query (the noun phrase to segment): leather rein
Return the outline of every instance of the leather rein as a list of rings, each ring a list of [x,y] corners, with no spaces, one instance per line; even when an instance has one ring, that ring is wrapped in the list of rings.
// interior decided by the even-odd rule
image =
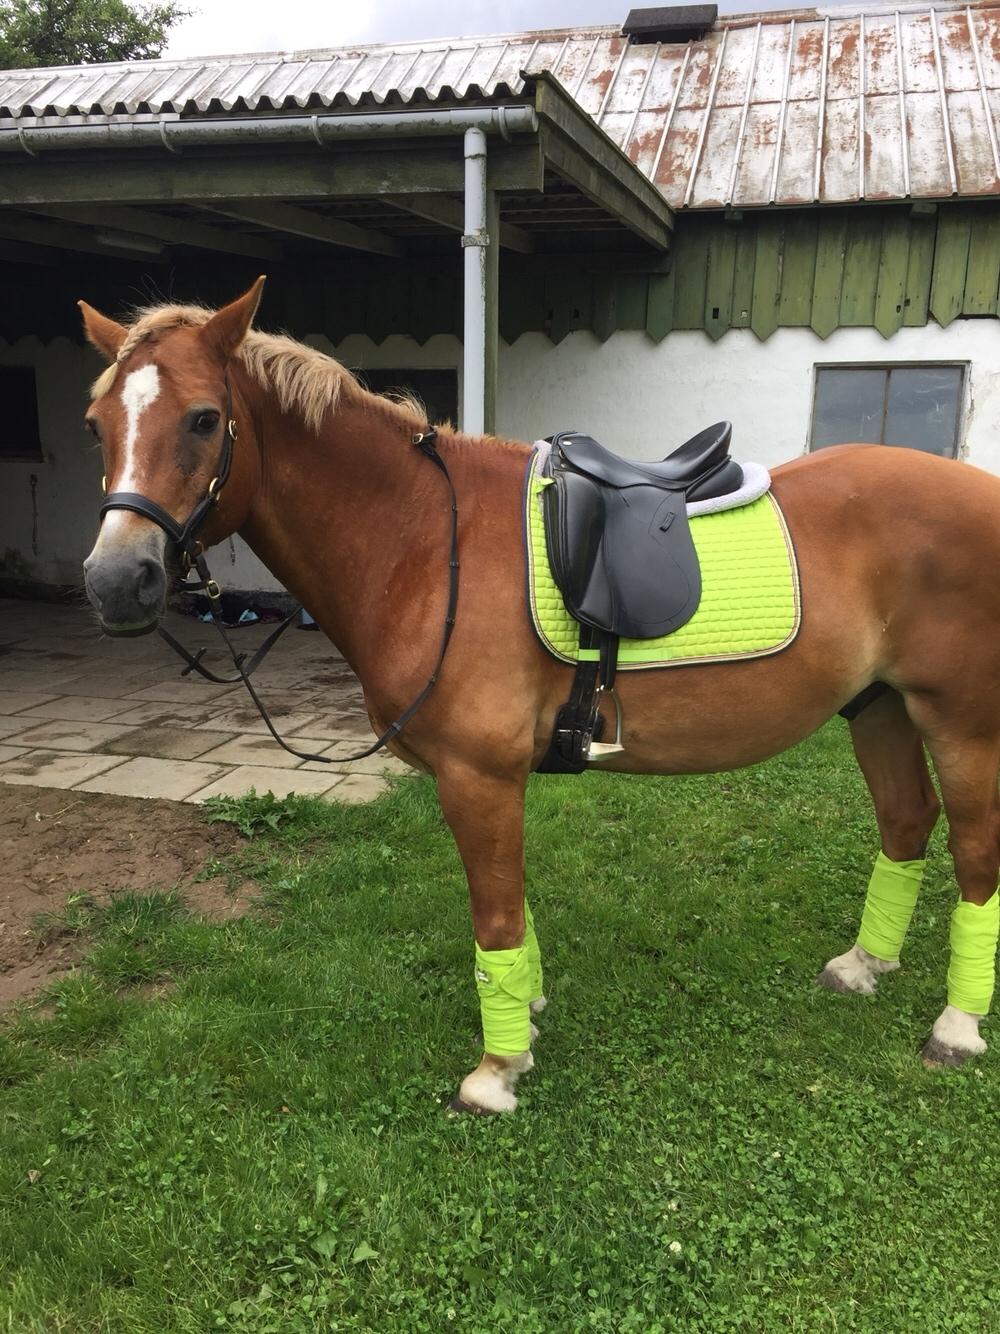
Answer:
[[[192,653],[161,625],[156,626],[160,637],[186,662],[182,677],[194,671],[214,684],[244,684],[272,738],[287,752],[303,760],[324,763],[350,763],[373,755],[399,734],[424,703],[437,682],[455,624],[459,590],[458,508],[455,488],[447,466],[436,447],[437,427],[411,437],[411,442],[443,473],[449,490],[451,521],[448,601],[439,651],[432,673],[420,693],[371,746],[355,755],[330,757],[298,751],[280,736],[249,678],[302,609],[297,605],[251,656],[238,652],[226,632],[221,616],[221,588],[210,573],[198,535],[219,500],[231,470],[238,429],[233,414],[231,384],[226,375],[226,412],[222,446],[215,474],[184,524],[179,523],[161,505],[140,493],[123,491],[107,494],[100,508],[101,520],[111,510],[127,510],[152,520],[168,537],[168,554],[174,554],[184,576],[178,581],[181,591],[205,594],[213,623],[226,645],[237,674],[232,676],[218,676],[202,664],[205,648]],[[192,569],[198,578],[194,583],[189,580]]]

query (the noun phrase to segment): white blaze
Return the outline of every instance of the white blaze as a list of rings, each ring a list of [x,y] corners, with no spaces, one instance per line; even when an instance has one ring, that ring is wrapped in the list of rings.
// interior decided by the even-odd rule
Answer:
[[[128,490],[136,484],[133,475],[135,447],[141,415],[158,397],[160,387],[158,369],[155,364],[149,364],[128,374],[121,393],[121,397],[126,415],[126,429],[124,470],[117,489]]]
[[[152,363],[128,373],[121,391],[121,398],[126,418],[123,467],[119,476],[114,479],[114,489],[118,491],[140,491],[135,454],[141,416],[144,412],[158,397],[160,389],[160,380],[157,366]],[[102,527],[102,533],[119,525],[127,516],[127,511],[111,510],[105,517]]]

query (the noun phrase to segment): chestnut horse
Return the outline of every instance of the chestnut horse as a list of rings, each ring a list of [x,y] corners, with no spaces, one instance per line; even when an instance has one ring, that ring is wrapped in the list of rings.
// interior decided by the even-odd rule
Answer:
[[[964,464],[899,449],[849,446],[796,460],[775,470],[772,484],[797,547],[804,613],[798,638],[775,657],[619,675],[626,748],[600,767],[634,773],[718,772],[757,763],[801,742],[875,681],[891,686],[850,723],[854,749],[874,802],[882,844],[859,942],[827,965],[819,980],[841,991],[869,992],[897,960],[938,807],[923,748],[933,759],[945,807],[960,898],[953,921],[949,997],[924,1050],[927,1059],[956,1063],[986,1048],[977,1028],[992,993],[1000,839],[1000,480]],[[220,455],[230,400],[239,431],[230,474],[202,536],[207,546],[237,532],[312,614],[357,674],[376,730],[395,719],[423,686],[435,662],[446,608],[451,517],[446,482],[413,442],[428,427],[415,406],[368,394],[338,362],[290,339],[251,331],[262,280],[218,313],[184,305],[148,309],[123,326],[81,303],[88,339],[111,363],[96,384],[86,421],[101,442],[108,490],[142,493],[182,523],[208,491]],[[499,1002],[524,1039],[519,1050],[488,1040],[481,1063],[461,1084],[459,1105],[480,1111],[513,1110],[517,1077],[532,1066],[528,1013],[543,1006],[537,944],[525,902],[523,822],[526,780],[550,744],[555,713],[566,699],[573,670],[542,649],[525,610],[522,490],[531,446],[495,438],[471,438],[442,426],[437,443],[457,491],[462,579],[457,622],[437,686],[390,749],[413,767],[432,773],[468,877],[477,954],[521,979],[505,987],[477,968],[484,1011]],[[157,626],[167,591],[166,533],[146,516],[120,509],[107,513],[85,568],[88,594],[108,634],[137,633]]]

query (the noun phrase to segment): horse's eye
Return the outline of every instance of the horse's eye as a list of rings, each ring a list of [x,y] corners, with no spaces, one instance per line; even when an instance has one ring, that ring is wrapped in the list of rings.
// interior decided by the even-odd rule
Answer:
[[[86,428],[92,435],[96,439],[100,440],[100,432],[98,427],[96,421],[90,418],[85,418],[85,424]]]
[[[193,425],[193,429],[196,433],[204,435],[209,435],[214,431],[218,424],[220,417],[219,412],[212,410],[199,412],[194,419]]]

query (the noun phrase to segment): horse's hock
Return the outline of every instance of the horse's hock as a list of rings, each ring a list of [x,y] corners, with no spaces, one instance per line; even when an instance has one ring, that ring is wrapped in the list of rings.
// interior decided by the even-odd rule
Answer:
[[[386,775],[406,771],[400,762],[385,753],[348,766],[336,760],[370,743],[373,737],[356,678],[323,635],[288,632],[280,653],[263,665],[255,678],[281,732],[298,749],[328,757],[333,763],[304,762],[282,750],[270,737],[242,686],[218,686],[179,675],[178,666],[157,637],[114,641],[104,638],[84,609],[5,599],[0,630],[0,783],[186,802],[250,793],[300,794],[353,803],[372,800],[387,788]],[[253,651],[272,627],[264,624],[232,631],[240,650]],[[175,634],[187,640],[200,638],[200,624],[173,613],[167,619]]]

